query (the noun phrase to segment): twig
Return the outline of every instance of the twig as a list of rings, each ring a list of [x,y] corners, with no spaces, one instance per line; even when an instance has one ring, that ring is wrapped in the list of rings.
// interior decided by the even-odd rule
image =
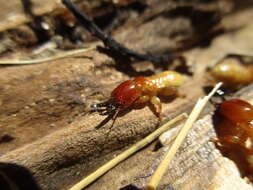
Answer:
[[[253,98],[251,98],[248,102],[253,105]]]
[[[45,62],[52,61],[59,59],[61,59],[65,57],[72,56],[72,55],[82,53],[93,50],[96,48],[94,47],[87,47],[89,48],[74,50],[72,50],[64,52],[58,53],[55,55],[50,57],[38,59],[24,60],[1,60],[0,58],[0,65],[15,65],[32,64],[36,64]]]
[[[80,190],[82,189],[91,183],[104,174],[111,169],[124,160],[130,156],[134,153],[150,143],[155,139],[162,133],[166,131],[171,125],[187,117],[187,114],[184,113],[180,115],[171,120],[146,137],[145,138],[134,145],[108,162],[91,174],[69,189],[70,190]]]
[[[184,140],[188,132],[191,128],[193,124],[197,119],[200,113],[208,101],[215,92],[219,89],[222,84],[223,83],[218,83],[214,88],[208,95],[203,98],[198,100],[196,104],[188,118],[185,123],[183,127],[180,131],[171,148],[165,156],[163,160],[160,164],[155,172],[151,178],[150,182],[149,183],[146,188],[148,190],[155,190],[160,181],[162,177],[165,173],[171,161],[176,153],[176,152]]]
[[[146,60],[155,63],[165,63],[174,58],[179,57],[171,53],[167,55],[161,56],[155,56],[147,54],[142,54],[130,49],[119,43],[110,37],[101,30],[87,15],[83,13],[79,10],[77,8],[70,0],[62,0],[62,2],[73,14],[79,21],[83,26],[85,28],[93,35],[102,41],[103,41],[104,45],[109,48],[109,49],[119,53],[124,56],[135,58],[137,60]]]

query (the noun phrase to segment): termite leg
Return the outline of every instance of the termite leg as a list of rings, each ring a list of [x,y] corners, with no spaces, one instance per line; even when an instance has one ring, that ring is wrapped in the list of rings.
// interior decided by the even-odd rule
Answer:
[[[215,137],[211,138],[211,141],[217,146],[222,147],[226,147],[227,145],[227,143],[234,144],[240,143],[238,141],[240,140],[234,136],[225,136],[221,138],[220,138]]]
[[[161,117],[162,105],[160,100],[157,96],[153,96],[150,100],[151,104],[154,106],[155,110],[155,114],[159,117],[159,121],[161,121]]]
[[[212,137],[210,140],[212,143],[217,144],[219,143],[219,139],[216,137]]]
[[[216,145],[214,146],[221,147],[222,147],[222,144],[220,140],[216,137],[213,137],[209,140],[212,140],[210,141]]]
[[[166,87],[168,88],[163,88],[165,89],[161,90],[160,95],[162,95],[166,97],[170,96],[181,97],[185,97],[185,95],[179,93],[177,89],[178,88],[172,87]]]
[[[149,101],[150,101],[150,97],[146,95],[145,95],[143,96],[142,96],[135,101],[134,104],[136,106],[142,105],[143,104]]]

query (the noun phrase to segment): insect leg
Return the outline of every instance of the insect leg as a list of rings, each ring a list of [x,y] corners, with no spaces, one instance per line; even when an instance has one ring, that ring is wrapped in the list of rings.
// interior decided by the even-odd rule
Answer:
[[[155,114],[159,117],[159,121],[161,121],[161,117],[162,105],[160,100],[157,96],[153,96],[150,100],[151,104],[154,106],[155,110]]]
[[[149,101],[150,101],[150,97],[146,95],[144,95],[140,97],[134,102],[134,106],[138,106],[143,104]]]

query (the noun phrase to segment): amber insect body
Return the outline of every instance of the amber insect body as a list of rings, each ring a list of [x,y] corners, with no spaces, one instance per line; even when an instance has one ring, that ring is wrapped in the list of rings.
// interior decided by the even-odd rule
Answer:
[[[177,72],[171,71],[166,71],[153,76],[145,77],[137,77],[126,81],[120,84],[112,91],[110,100],[106,102],[98,104],[93,104],[92,107],[95,111],[97,111],[102,115],[109,115],[109,114],[121,111],[127,108],[141,105],[145,104],[149,102],[154,106],[156,115],[159,117],[162,109],[162,105],[159,96],[169,96],[177,94],[177,87],[181,86],[183,82],[183,76]]]
[[[228,60],[228,61],[220,63],[216,65],[213,68],[212,67],[210,72],[213,77],[217,80],[222,82],[227,85],[233,86],[242,84],[248,84],[253,82],[253,65],[244,65],[241,63],[237,62],[234,60]]]
[[[220,150],[227,155],[238,164],[239,167],[242,171],[243,175],[248,175],[252,180],[253,172],[253,106],[249,103],[239,99],[234,99],[225,101],[218,106],[214,119],[215,129],[217,133],[218,139],[216,143]]]

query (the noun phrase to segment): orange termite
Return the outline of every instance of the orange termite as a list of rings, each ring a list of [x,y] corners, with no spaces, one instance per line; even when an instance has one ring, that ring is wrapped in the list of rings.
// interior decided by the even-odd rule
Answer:
[[[249,84],[253,82],[253,64],[244,65],[246,64],[244,64],[239,62],[239,60],[234,59],[230,58],[219,63],[212,67],[210,70],[211,75],[217,80],[223,82],[225,85],[230,86],[235,86]]]
[[[166,71],[156,75],[145,77],[138,77],[125,81],[120,84],[113,90],[111,94],[111,98],[107,101],[102,103],[94,104],[91,106],[93,110],[98,112],[102,115],[108,115],[113,114],[116,118],[117,113],[130,107],[135,106],[142,105],[147,103],[151,103],[155,109],[155,113],[160,119],[160,115],[162,110],[162,105],[159,96],[166,96],[177,95],[177,87],[181,86],[183,82],[183,76],[175,71]]]
[[[216,144],[223,154],[235,161],[241,172],[243,176],[248,176],[252,181],[253,177],[253,106],[249,103],[245,101],[238,99],[232,99],[222,102],[218,107],[215,113],[214,118],[214,124],[218,139],[216,140]]]

